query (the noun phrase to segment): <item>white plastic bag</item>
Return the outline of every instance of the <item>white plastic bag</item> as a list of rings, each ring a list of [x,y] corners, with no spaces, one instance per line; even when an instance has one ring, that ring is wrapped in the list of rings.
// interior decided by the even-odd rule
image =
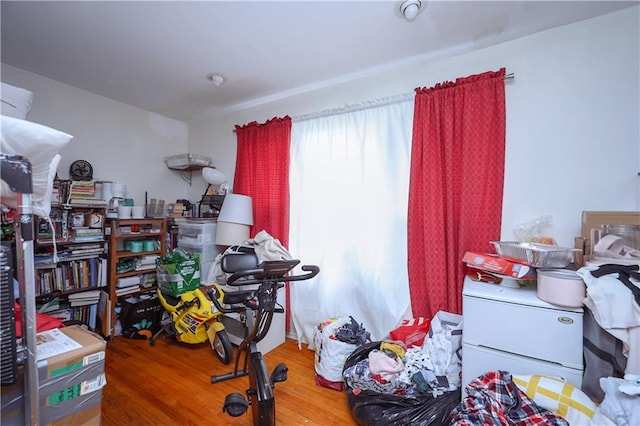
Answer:
[[[319,325],[314,331],[315,359],[315,372],[327,381],[339,383],[343,381],[342,372],[346,359],[357,347],[357,345],[346,343],[335,338],[335,333],[343,326],[351,322],[351,317],[344,317],[334,320],[330,320]]]
[[[431,360],[433,364],[433,371],[439,383],[444,390],[454,390],[461,386],[462,349],[462,331],[463,319],[462,315],[439,311],[432,319],[428,336],[423,345],[423,351]]]

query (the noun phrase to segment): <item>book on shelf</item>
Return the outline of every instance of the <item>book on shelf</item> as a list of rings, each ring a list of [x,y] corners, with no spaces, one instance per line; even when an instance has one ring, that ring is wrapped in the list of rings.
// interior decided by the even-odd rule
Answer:
[[[115,292],[118,297],[129,294],[137,293],[140,290],[139,285],[135,285],[126,287],[118,288],[117,288]]]
[[[88,324],[91,330],[96,330],[97,322],[98,309],[98,305],[99,304],[95,303],[89,306],[89,315]]]
[[[53,244],[54,240],[53,236],[50,234],[39,234],[37,238],[37,243],[40,244]],[[56,235],[55,242],[57,243],[61,243],[66,242],[66,238],[57,234]]]
[[[103,239],[102,235],[98,236],[94,236],[77,236],[73,237],[72,241],[75,242],[91,242],[102,241]]]
[[[98,206],[102,207],[107,205],[107,201],[99,199],[91,198],[81,198],[73,197],[69,199],[69,203],[67,203],[71,205],[82,206],[94,206],[98,207]]]
[[[124,277],[117,280],[116,287],[119,288],[123,288],[133,286],[138,286],[140,283],[140,276],[133,276],[129,277]]]
[[[73,231],[76,236],[94,236],[98,235],[102,236],[102,230],[101,228],[79,227],[75,227],[74,226]]]
[[[36,253],[34,256],[34,264],[40,264],[55,263],[55,258],[53,253],[41,253],[43,254]],[[68,257],[69,257],[69,253],[65,251],[59,251],[57,254],[58,261],[61,261]]]
[[[86,291],[70,294],[67,296],[71,307],[79,306],[83,306],[87,305],[96,304],[99,302],[100,294],[101,290],[93,290],[89,291]]]
[[[108,259],[104,258],[101,258],[99,259],[98,280],[98,285],[99,287],[103,287],[107,285],[108,262]]]
[[[100,291],[99,301],[97,305],[97,315],[96,328],[100,331],[103,336],[108,337],[110,336],[111,332],[112,304],[108,293],[104,291]]]
[[[36,291],[39,296],[57,291],[67,291],[81,289],[103,287],[107,285],[108,260],[105,258],[98,258],[97,255],[86,255],[81,259],[72,259],[65,262],[57,263],[43,263],[34,258],[34,263],[40,265],[38,268],[37,286]]]
[[[92,249],[74,249],[70,250],[70,254],[75,256],[80,255],[90,255],[94,254],[96,255],[105,253],[103,248],[94,248]]]
[[[72,241],[78,243],[86,242],[87,243],[95,242],[99,242],[104,240],[102,229],[98,228],[85,228],[87,227],[79,228],[77,227],[72,229]]]
[[[145,255],[138,258],[137,261],[138,265],[151,265],[155,266],[157,258],[160,257],[156,254],[152,255]]]

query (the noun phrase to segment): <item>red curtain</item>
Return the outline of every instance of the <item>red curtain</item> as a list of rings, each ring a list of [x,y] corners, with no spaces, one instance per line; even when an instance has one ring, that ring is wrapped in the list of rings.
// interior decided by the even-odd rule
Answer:
[[[488,72],[438,84],[432,88],[416,88],[408,211],[408,259],[409,281],[413,315],[430,318],[441,310],[460,314],[462,306],[462,287],[465,268],[460,260],[466,251],[491,251],[490,241],[499,241],[501,224],[505,146],[505,105],[504,82],[505,69],[494,72]]]
[[[254,224],[250,231],[252,237],[263,229],[288,248],[289,230],[289,173],[291,120],[289,116],[281,118],[276,117],[263,124],[253,122],[242,126],[236,125],[237,147],[237,152],[233,191],[235,193],[247,195],[252,197],[254,216]],[[286,329],[289,330],[289,311],[288,306],[289,296],[287,287]]]
[[[251,230],[251,237],[263,229],[278,240],[286,247],[288,243],[289,221],[289,171],[291,120],[289,116],[282,118],[274,118],[263,124],[254,122],[241,126],[235,125],[237,140],[237,154],[233,189],[234,193],[252,196],[254,214],[254,224]]]

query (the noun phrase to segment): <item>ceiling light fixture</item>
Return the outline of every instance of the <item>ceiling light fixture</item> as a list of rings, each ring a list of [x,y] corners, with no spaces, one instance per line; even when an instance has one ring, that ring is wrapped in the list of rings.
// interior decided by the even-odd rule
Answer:
[[[400,7],[400,11],[407,21],[411,21],[415,19],[419,12],[421,7],[421,0],[406,0],[401,3]]]
[[[223,76],[219,74],[215,73],[211,73],[206,76],[206,78],[210,81],[217,87],[221,86],[224,82],[225,80]]]

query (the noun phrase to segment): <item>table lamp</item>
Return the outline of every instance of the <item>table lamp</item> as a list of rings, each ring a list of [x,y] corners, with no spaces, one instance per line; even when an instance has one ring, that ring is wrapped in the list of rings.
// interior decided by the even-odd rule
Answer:
[[[203,178],[208,184],[208,185],[205,191],[205,195],[207,195],[209,190],[211,186],[215,186],[219,187],[226,182],[226,177],[223,173],[216,169],[211,167],[203,167],[201,171]]]
[[[239,194],[229,193],[225,196],[218,218],[216,230],[216,244],[223,246],[230,246],[242,243],[250,237],[250,228],[253,224],[252,198],[248,196]]]

